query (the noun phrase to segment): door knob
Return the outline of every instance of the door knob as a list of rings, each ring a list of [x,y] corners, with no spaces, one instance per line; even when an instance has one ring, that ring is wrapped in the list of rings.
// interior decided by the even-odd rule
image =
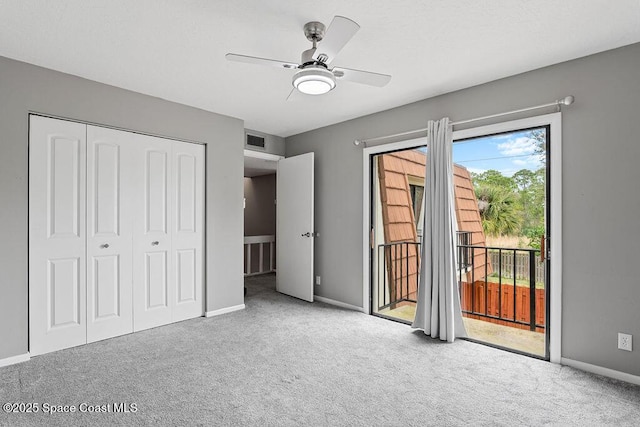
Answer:
[[[105,244],[107,243],[100,245],[100,248],[107,249],[105,248],[109,248],[109,244]]]
[[[311,237],[311,233],[309,232],[305,232],[307,233],[303,233],[302,236],[303,237]]]
[[[150,244],[153,246],[155,246],[159,245],[159,241],[154,241]]]

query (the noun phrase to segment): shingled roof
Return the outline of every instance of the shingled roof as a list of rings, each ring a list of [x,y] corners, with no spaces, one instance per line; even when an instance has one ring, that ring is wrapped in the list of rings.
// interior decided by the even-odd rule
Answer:
[[[378,170],[385,243],[412,242],[419,242],[413,205],[410,182],[414,178],[424,182],[426,163],[426,154],[418,150],[407,150],[378,155]],[[462,166],[454,164],[455,206],[459,231],[471,232],[471,245],[484,246],[486,242],[482,227],[482,223],[469,171]],[[387,259],[389,276],[388,281],[390,294],[398,297],[401,293],[410,299],[417,299],[417,264],[416,259],[419,255],[417,249],[417,245],[406,245],[401,252],[389,253]],[[476,279],[485,277],[485,250],[474,250],[475,266],[473,273]],[[490,274],[490,264],[486,267]]]

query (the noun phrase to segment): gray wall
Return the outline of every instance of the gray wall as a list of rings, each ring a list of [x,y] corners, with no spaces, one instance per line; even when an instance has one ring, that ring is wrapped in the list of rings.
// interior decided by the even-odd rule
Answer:
[[[243,304],[242,240],[243,232],[242,214],[244,129],[242,121],[83,79],[0,57],[0,233],[3,243],[0,247],[0,359],[26,353],[28,344],[28,252],[27,243],[28,217],[28,112],[32,111],[118,127],[164,136],[207,143],[206,210],[206,251],[206,307],[207,311]]]
[[[640,180],[640,43],[630,46],[553,66],[415,103],[288,138],[286,144],[286,156],[315,151],[316,161],[316,229],[321,233],[316,242],[315,273],[323,276],[322,286],[315,289],[318,295],[358,306],[362,306],[362,149],[354,146],[352,140],[378,136],[425,127],[427,120],[447,116],[455,121],[550,102],[570,94],[576,96],[576,103],[563,112],[563,261],[562,356],[568,358],[640,376],[640,350],[626,352],[617,349],[617,332],[627,332],[640,339],[640,281],[638,273],[640,250],[640,192],[637,187]]]
[[[275,203],[276,193],[276,174],[271,174],[249,178],[244,178],[244,194],[246,201],[246,206],[244,212],[244,236],[267,235],[275,235],[276,231],[276,207]]]
[[[249,129],[245,129],[245,135],[249,134],[265,138],[265,146],[263,150],[258,147],[246,146],[246,136],[245,139],[245,149],[261,152],[266,152],[272,154],[283,156],[285,155],[285,139],[281,137],[268,134],[262,132]]]

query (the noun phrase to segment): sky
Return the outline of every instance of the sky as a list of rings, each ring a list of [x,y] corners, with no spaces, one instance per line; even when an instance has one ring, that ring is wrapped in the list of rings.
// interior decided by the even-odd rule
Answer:
[[[470,172],[481,173],[490,169],[499,170],[504,176],[511,176],[516,172],[522,169],[538,170],[542,165],[539,155],[535,154],[535,142],[527,136],[531,131],[519,131],[508,133],[472,139],[453,143],[453,162],[468,168]]]

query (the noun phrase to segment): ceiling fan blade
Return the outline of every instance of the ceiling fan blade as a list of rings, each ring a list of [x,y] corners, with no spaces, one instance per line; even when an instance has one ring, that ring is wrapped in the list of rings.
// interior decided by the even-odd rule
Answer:
[[[361,27],[355,22],[345,17],[339,16],[335,16],[327,30],[325,36],[320,42],[316,51],[313,56],[313,60],[317,60],[322,55],[326,57],[326,59],[322,58],[324,63],[329,63],[334,60],[337,55],[356,33]]]
[[[388,84],[391,79],[390,75],[358,70],[338,67],[335,67],[331,70],[336,78],[362,84],[379,87],[382,87]]]
[[[238,62],[278,67],[278,68],[293,69],[298,68],[298,64],[291,62],[282,61],[262,58],[244,55],[235,54],[231,53],[227,53],[225,56],[227,60]]]

